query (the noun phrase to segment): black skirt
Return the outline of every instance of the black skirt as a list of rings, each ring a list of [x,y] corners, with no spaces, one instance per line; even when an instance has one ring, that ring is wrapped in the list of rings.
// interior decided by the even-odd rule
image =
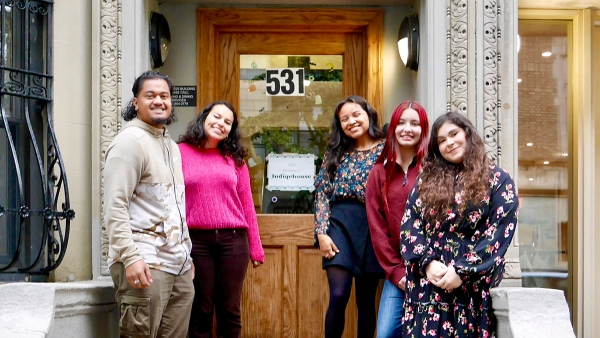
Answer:
[[[366,274],[380,274],[383,279],[384,275],[383,270],[379,264],[372,245],[368,224],[365,204],[355,199],[346,199],[333,202],[330,205],[331,215],[330,213],[328,234],[338,248],[339,252],[331,259],[327,259],[323,258],[322,267],[325,269],[331,266],[342,266],[351,272],[355,275]]]

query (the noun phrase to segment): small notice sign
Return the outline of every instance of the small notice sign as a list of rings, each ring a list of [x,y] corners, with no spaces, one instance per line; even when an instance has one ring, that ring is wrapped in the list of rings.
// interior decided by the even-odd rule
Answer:
[[[173,106],[177,106],[194,107],[196,106],[197,94],[197,86],[174,86],[173,89],[174,89],[172,97],[172,102]]]
[[[315,167],[314,162],[315,156],[312,154],[276,154],[270,153],[266,159],[268,161],[267,170],[268,185],[265,187],[270,191],[278,190],[281,191],[293,191],[308,190],[312,192],[314,189]]]

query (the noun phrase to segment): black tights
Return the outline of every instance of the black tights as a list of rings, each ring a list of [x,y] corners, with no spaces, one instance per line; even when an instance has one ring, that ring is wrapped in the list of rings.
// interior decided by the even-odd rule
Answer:
[[[355,278],[355,287],[356,301],[358,312],[358,323],[357,338],[373,338],[376,325],[376,312],[375,299],[377,287],[380,280],[378,276],[372,275],[361,275],[355,276],[350,272],[344,268],[339,266],[331,266],[326,269],[329,284],[330,298],[325,320],[325,338],[337,338],[342,337],[345,324],[345,311],[351,293],[353,276]]]

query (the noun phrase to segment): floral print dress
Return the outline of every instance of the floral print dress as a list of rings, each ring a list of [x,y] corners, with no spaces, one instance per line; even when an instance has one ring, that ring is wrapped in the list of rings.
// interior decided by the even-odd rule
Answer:
[[[380,142],[372,148],[367,150],[351,150],[342,155],[333,180],[329,180],[325,175],[325,167],[322,167],[316,179],[315,210],[315,247],[318,247],[317,234],[327,234],[335,244],[339,251],[333,258],[323,259],[322,264],[323,269],[333,266],[343,267],[354,275],[371,274],[383,277],[383,271],[378,261],[371,241],[365,204],[365,195],[367,179],[377,158],[381,152],[384,143]]]
[[[385,142],[381,142],[372,148],[367,150],[351,150],[342,155],[340,160],[340,164],[336,170],[334,179],[330,180],[325,176],[326,167],[322,166],[315,180],[315,242],[317,234],[326,234],[329,226],[330,207],[330,203],[336,200],[343,199],[356,199],[363,203],[365,202],[365,193],[367,178],[383,148]]]
[[[479,205],[460,208],[462,201],[462,192],[458,191],[451,209],[448,209],[446,221],[431,223],[423,216],[432,211],[421,202],[416,184],[409,196],[401,227],[401,253],[407,264],[407,278],[405,308],[405,314],[403,318],[403,337],[496,337],[496,322],[493,312],[490,288],[497,286],[502,279],[505,265],[504,256],[516,229],[518,213],[518,201],[513,180],[507,172],[491,165],[490,193]],[[449,292],[430,284],[424,269],[433,260],[438,260],[447,265],[453,265],[463,282],[461,286]],[[458,214],[460,209],[465,209],[461,218]]]

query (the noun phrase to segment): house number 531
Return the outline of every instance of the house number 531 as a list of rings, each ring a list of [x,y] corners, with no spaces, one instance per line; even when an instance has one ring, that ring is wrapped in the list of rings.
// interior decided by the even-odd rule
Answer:
[[[275,69],[266,69],[266,92],[267,96],[305,96],[304,79],[304,68],[275,68]]]

